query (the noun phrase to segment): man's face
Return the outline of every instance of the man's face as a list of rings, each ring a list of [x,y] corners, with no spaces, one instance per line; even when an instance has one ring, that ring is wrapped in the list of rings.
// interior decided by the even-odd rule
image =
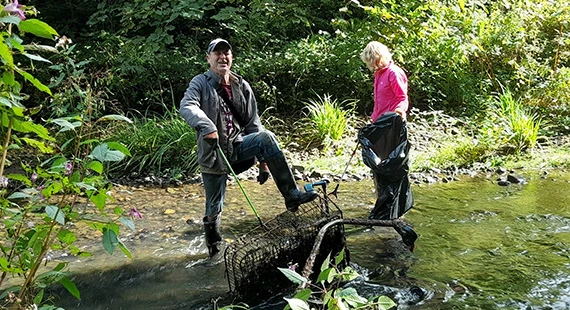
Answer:
[[[231,49],[227,47],[223,47],[215,50],[206,56],[211,69],[217,74],[222,76],[229,72],[232,64],[233,57]]]

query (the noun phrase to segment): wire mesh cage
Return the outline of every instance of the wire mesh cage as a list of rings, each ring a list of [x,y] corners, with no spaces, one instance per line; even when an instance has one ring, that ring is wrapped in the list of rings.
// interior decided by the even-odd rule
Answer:
[[[278,269],[296,265],[297,270],[302,270],[310,254],[317,235],[322,227],[329,222],[342,218],[342,212],[333,201],[325,195],[319,197],[312,202],[301,205],[296,213],[287,211],[264,223],[228,245],[224,254],[227,275],[230,291],[237,299],[250,302],[261,301],[291,288],[295,285],[283,275]],[[317,266],[331,253],[335,255],[345,248],[344,225],[336,225],[326,233],[321,246],[321,254],[316,258]],[[348,254],[346,258],[348,263]]]

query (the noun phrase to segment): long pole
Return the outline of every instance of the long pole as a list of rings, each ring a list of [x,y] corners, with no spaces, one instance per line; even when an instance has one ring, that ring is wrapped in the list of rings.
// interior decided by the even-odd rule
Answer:
[[[220,156],[221,156],[228,168],[235,180],[246,199],[252,210],[255,215],[262,226],[265,227],[265,225],[258,214],[253,204],[245,191],[245,190],[242,185],[234,171],[225,155],[219,146],[216,147]]]

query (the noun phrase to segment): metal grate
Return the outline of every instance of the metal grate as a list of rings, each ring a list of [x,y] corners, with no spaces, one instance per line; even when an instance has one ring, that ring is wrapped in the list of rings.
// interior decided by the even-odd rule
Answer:
[[[334,220],[342,218],[342,211],[327,197],[320,197],[312,202],[301,205],[298,211],[294,213],[287,211],[264,223],[228,245],[224,253],[226,268],[226,273],[230,290],[234,297],[242,301],[252,302],[261,301],[294,287],[293,283],[286,278],[277,268],[284,268],[296,264],[298,273],[302,270],[311,252],[316,236],[324,225]],[[321,246],[321,255],[317,258],[315,266],[320,266],[320,264],[329,253],[336,254],[345,247],[344,225],[336,225],[326,233]]]

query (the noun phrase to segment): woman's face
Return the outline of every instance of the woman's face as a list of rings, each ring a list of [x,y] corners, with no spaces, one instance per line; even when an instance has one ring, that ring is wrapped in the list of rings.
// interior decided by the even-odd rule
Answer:
[[[206,56],[211,69],[217,74],[221,76],[225,75],[225,74],[229,73],[232,63],[233,59],[233,55],[231,49],[227,48],[223,48],[221,49],[215,50]]]

